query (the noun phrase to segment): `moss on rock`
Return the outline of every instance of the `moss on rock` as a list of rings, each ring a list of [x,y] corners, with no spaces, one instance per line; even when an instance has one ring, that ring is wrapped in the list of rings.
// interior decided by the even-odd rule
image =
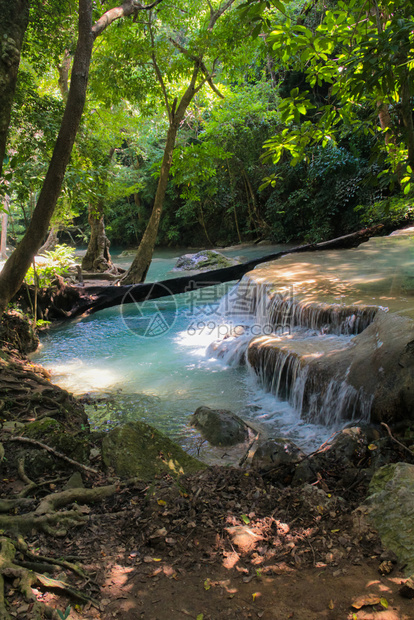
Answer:
[[[40,420],[32,422],[26,425],[23,434],[25,436],[40,441],[71,458],[81,462],[87,462],[89,451],[89,445],[88,441],[85,437],[69,434],[61,423],[51,418],[45,417]]]
[[[111,430],[104,438],[102,444],[102,455],[105,466],[109,468],[113,468],[116,474],[122,477],[137,477],[145,480],[149,480],[162,473],[169,473],[175,475],[186,473],[192,473],[205,468],[204,464],[186,453],[177,445],[154,428],[142,422],[131,422]]]

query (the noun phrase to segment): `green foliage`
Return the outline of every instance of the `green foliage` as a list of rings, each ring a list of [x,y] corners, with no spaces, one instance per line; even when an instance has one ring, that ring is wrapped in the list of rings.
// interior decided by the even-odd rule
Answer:
[[[268,40],[272,48],[272,53],[279,68],[289,68],[302,73],[305,85],[291,91],[281,104],[282,120],[287,125],[266,143],[267,156],[276,164],[285,152],[291,153],[293,166],[307,157],[307,148],[316,145],[326,146],[340,138],[344,128],[378,135],[388,156],[389,171],[401,176],[401,167],[408,162],[412,165],[414,158],[412,143],[414,135],[409,119],[413,109],[408,99],[413,96],[414,56],[414,23],[411,10],[403,0],[383,0],[379,3],[362,0],[339,1],[332,10],[326,10],[321,21],[316,27],[305,26],[303,18],[286,18],[283,4],[274,0],[267,2],[255,2],[248,0],[244,9],[247,16],[253,11],[261,14],[269,6],[277,7],[282,13],[278,24],[274,26]],[[378,131],[377,115],[380,106],[386,106],[394,117]],[[314,107],[313,90],[327,86],[326,96],[318,108],[317,115],[310,113]],[[412,174],[411,168],[405,168],[404,182],[408,184]],[[360,115],[361,106],[370,113],[365,118]],[[271,183],[275,179],[269,176],[266,182]]]
[[[50,286],[54,278],[58,275],[62,276],[66,273],[69,267],[73,266],[76,262],[74,257],[75,253],[74,249],[64,244],[56,246],[54,250],[45,252],[44,256],[46,260],[41,262],[35,263],[35,269],[32,264],[26,275],[25,282],[30,285],[37,284],[38,287],[45,287]]]
[[[71,607],[69,604],[64,612],[62,612],[59,610],[57,610],[58,615],[61,620],[65,620],[69,617],[71,609]]]
[[[272,235],[275,240],[285,242],[294,239],[304,239],[311,242],[342,235],[344,231],[352,230],[360,226],[364,211],[355,212],[355,208],[359,203],[370,204],[382,197],[381,188],[370,183],[378,169],[360,154],[352,153],[344,147],[336,147],[332,145],[328,148],[316,147],[308,152],[309,165],[303,162],[292,168],[288,162],[280,163],[277,168],[280,178],[274,190],[270,192],[266,204],[266,215],[271,224]]]
[[[361,214],[361,220],[363,225],[368,226],[379,224],[383,224],[387,227],[394,228],[408,223],[414,219],[414,199],[412,195],[410,196],[394,196],[375,202],[371,205],[357,205],[354,210]]]

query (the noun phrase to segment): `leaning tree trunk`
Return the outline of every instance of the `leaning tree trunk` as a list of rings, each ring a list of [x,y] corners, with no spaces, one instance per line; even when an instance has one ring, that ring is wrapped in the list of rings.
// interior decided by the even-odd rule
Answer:
[[[112,8],[105,12],[92,27],[92,0],[79,0],[78,38],[72,70],[70,87],[60,129],[46,176],[31,221],[23,238],[16,249],[7,261],[0,275],[0,315],[4,312],[9,302],[20,287],[36,253],[47,233],[51,218],[54,212],[79,126],[85,103],[90,64],[94,40],[114,21],[120,18],[135,14],[139,11],[151,9],[162,0],[155,0],[151,5],[143,6],[133,0],[124,0],[121,6]],[[0,24],[4,23],[9,14],[17,20],[15,9],[20,7],[23,12],[29,4],[28,0],[0,0],[1,17]],[[8,35],[4,33],[2,42],[3,47]],[[4,98],[5,106],[7,107],[10,96]],[[8,5],[13,6],[14,12],[8,12]],[[0,141],[0,163],[3,155]],[[3,26],[0,26],[0,33],[4,32]],[[1,73],[0,78],[9,76]],[[24,34],[24,27],[19,30]],[[15,88],[11,81],[9,86]],[[0,105],[2,100],[0,94]]]
[[[130,268],[122,279],[122,284],[131,284],[144,282],[151,262],[156,242],[170,170],[172,164],[173,152],[180,119],[177,123],[175,118],[168,130],[167,139],[164,151],[162,165],[152,212],[150,218],[136,254]]]
[[[123,285],[140,283],[145,281],[146,276],[151,263],[157,237],[169,175],[172,163],[175,144],[177,133],[186,111],[194,96],[201,89],[202,84],[196,88],[195,86],[199,70],[199,61],[197,61],[194,67],[191,81],[180,101],[176,111],[174,105],[172,110],[169,110],[169,127],[163,157],[160,174],[152,212],[144,234],[134,259],[128,271],[123,277],[121,281]]]
[[[66,168],[68,163],[79,126],[85,102],[90,62],[94,39],[94,35],[92,31],[92,0],[79,0],[79,35],[74,59],[70,89],[60,129],[51,160],[31,221],[23,238],[6,263],[0,275],[0,312],[4,312],[8,303],[20,287],[34,257],[40,247],[46,235],[61,189]]]
[[[91,230],[90,238],[87,251],[82,260],[82,269],[88,271],[103,272],[114,268],[110,255],[109,249],[110,243],[106,235],[105,230],[103,208],[103,203],[96,205],[89,205],[88,220]]]
[[[25,32],[27,28],[29,20],[29,0],[0,0],[0,82],[1,86],[0,91],[0,177],[2,172],[2,166],[5,154],[7,135],[10,122],[11,112],[17,79],[18,68],[20,61],[20,53]]]

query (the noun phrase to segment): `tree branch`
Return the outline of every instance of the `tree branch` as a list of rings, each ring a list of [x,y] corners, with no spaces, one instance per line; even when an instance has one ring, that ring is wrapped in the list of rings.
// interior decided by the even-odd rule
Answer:
[[[174,110],[171,110],[169,102],[168,94],[166,88],[161,72],[156,59],[154,37],[152,28],[152,24],[150,22],[149,26],[149,30],[151,39],[152,50],[151,54],[152,62],[156,75],[161,87],[163,94],[166,107],[170,123],[173,121]]]
[[[169,39],[172,44],[182,53],[188,57],[194,62],[199,62],[200,69],[205,74],[206,78],[203,83],[207,82],[211,88],[220,98],[224,99],[224,96],[214,84],[212,80],[214,74],[209,72],[206,66],[202,60],[194,56],[179,43],[170,37]],[[213,62],[215,63],[217,59]]]
[[[136,13],[141,10],[150,10],[159,4],[163,0],[156,0],[149,5],[143,5],[136,0],[125,0],[122,5],[108,10],[104,15],[102,15],[92,28],[92,33],[95,38],[99,36],[112,22],[120,18],[129,16]]]
[[[235,0],[227,0],[227,2],[226,2],[214,12],[211,12],[211,6],[210,9],[210,19],[208,29],[212,30],[216,22],[227,9],[231,7]]]

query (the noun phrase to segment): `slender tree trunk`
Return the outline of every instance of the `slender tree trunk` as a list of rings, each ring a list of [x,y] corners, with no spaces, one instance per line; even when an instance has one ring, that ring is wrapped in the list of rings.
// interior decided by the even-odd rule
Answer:
[[[27,28],[29,20],[29,10],[30,0],[0,0],[0,117],[0,177],[2,173],[2,167],[6,149],[6,143],[17,79],[18,68],[20,61],[20,53],[25,32]]]
[[[136,254],[130,268],[122,279],[122,284],[131,284],[144,282],[151,262],[156,242],[163,206],[170,170],[172,164],[173,152],[179,124],[175,119],[170,125],[168,131],[157,189],[152,212],[150,218]]]
[[[5,260],[7,257],[7,251],[6,253],[7,245],[7,241],[8,219],[8,215],[7,211],[4,211],[1,216],[1,229],[0,252],[0,259]],[[7,206],[7,197],[5,202]]]
[[[146,229],[134,259],[129,269],[122,279],[122,284],[135,284],[144,282],[151,262],[156,242],[170,170],[172,165],[173,155],[177,133],[186,111],[194,96],[202,86],[203,82],[197,87],[195,86],[199,70],[200,63],[197,61],[194,67],[191,81],[180,101],[176,111],[174,104],[171,111],[167,105],[170,120],[157,189],[154,201],[153,209]]]
[[[48,234],[48,236],[45,242],[38,251],[38,254],[43,254],[50,251],[54,249],[58,243],[58,226],[52,226]]]
[[[109,250],[110,242],[105,233],[104,214],[104,198],[101,198],[97,204],[89,204],[88,215],[88,221],[91,228],[91,234],[87,251],[82,261],[82,269],[89,271],[103,272],[108,270],[117,271],[115,266],[112,262]],[[106,185],[108,173],[108,169],[116,148],[111,148],[107,157],[107,162],[108,166],[105,171],[102,180],[102,187]]]
[[[34,257],[47,233],[50,221],[54,211],[60,192],[65,172],[79,126],[85,102],[90,62],[94,38],[92,31],[92,0],[79,0],[79,35],[75,54],[70,88],[61,126],[47,173],[29,226],[21,242],[6,263],[0,275],[0,312],[4,312],[8,303],[20,287]]]

